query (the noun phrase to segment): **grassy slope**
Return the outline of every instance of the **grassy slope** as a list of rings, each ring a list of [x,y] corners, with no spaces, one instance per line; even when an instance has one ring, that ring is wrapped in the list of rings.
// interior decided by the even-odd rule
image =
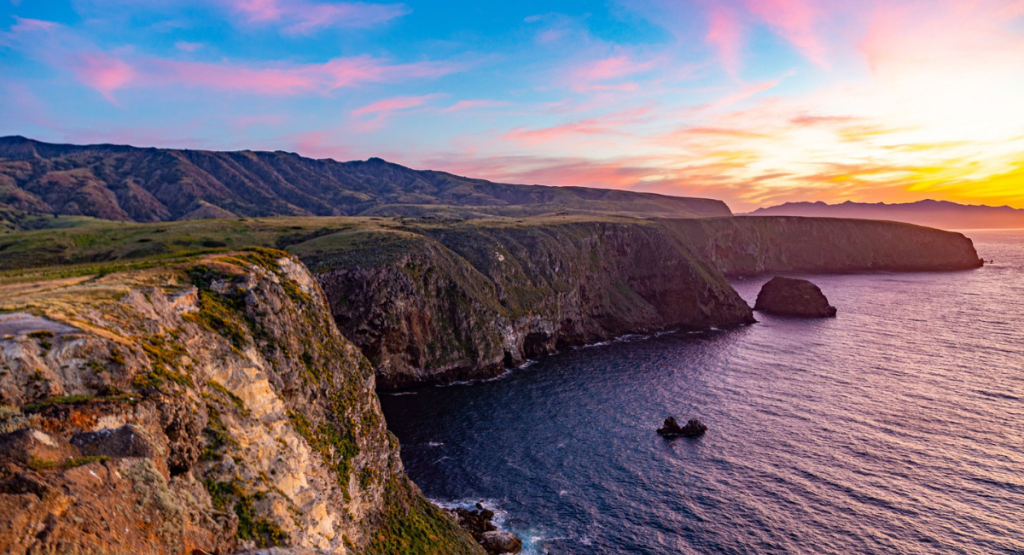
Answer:
[[[419,219],[352,217],[309,217],[205,220],[138,224],[79,218],[57,218],[49,221],[66,223],[67,227],[21,231],[0,235],[0,277],[30,279],[34,276],[68,277],[164,264],[192,256],[253,246],[281,248],[301,257],[316,271],[319,260],[323,264],[343,263],[347,254],[387,256],[389,250],[400,249],[407,240],[422,240],[419,234],[438,229],[455,228],[543,226],[591,221],[637,222],[641,220],[608,216],[553,216],[541,218],[513,219],[502,218],[462,221]]]
[[[349,162],[310,159],[284,152],[177,150],[108,145],[54,145],[16,137],[0,137],[0,203],[38,214],[88,215],[111,220],[144,222],[188,220],[219,217],[334,216],[419,216],[431,214],[471,217],[507,216],[516,217],[563,212],[582,213],[624,213],[684,217],[724,216],[732,214],[722,201],[608,189],[502,184],[435,171],[412,169],[378,159]]]

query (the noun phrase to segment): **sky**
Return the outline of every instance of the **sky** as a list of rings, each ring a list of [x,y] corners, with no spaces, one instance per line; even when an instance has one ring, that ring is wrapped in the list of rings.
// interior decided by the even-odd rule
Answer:
[[[929,198],[1024,208],[1024,0],[654,0],[471,2],[410,0],[393,4],[319,0],[0,0],[0,135],[19,134],[44,141],[231,150],[285,150],[316,158],[363,159],[374,156],[419,169],[434,169],[505,182],[604,187],[723,199],[737,212],[789,201],[909,202]]]

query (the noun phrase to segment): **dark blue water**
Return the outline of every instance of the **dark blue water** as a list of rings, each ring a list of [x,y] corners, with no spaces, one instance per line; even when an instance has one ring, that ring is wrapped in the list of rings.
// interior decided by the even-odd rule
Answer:
[[[802,321],[759,315],[760,323],[739,329],[632,339],[559,353],[491,382],[423,389],[381,396],[388,424],[402,441],[402,457],[409,473],[431,499],[449,503],[484,502],[501,509],[502,526],[525,537],[528,552],[560,554],[635,553],[1024,553],[1024,232],[973,232],[980,255],[996,263],[974,272],[811,276],[840,311],[837,319]],[[702,439],[665,440],[653,432],[667,415],[701,418],[711,429]],[[751,304],[765,278],[734,284]]]

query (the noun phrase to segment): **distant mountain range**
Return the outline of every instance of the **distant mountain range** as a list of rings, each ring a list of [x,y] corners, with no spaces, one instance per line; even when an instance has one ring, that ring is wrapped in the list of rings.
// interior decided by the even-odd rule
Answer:
[[[593,188],[503,184],[436,171],[418,171],[376,158],[352,162],[305,158],[294,153],[249,151],[227,152],[149,148],[104,144],[84,146],[45,143],[18,136],[0,137],[0,215],[14,213],[76,215],[113,220],[140,222],[235,217],[306,216],[526,216],[560,212],[592,214],[606,213],[690,217],[731,216],[729,208],[722,201]]]
[[[944,229],[1024,228],[1024,210],[1004,206],[998,207],[979,205],[965,205],[946,201],[924,200],[914,203],[898,204],[845,202],[840,204],[828,204],[821,202],[797,202],[759,209],[749,214],[756,216],[795,216],[848,218],[897,221]]]

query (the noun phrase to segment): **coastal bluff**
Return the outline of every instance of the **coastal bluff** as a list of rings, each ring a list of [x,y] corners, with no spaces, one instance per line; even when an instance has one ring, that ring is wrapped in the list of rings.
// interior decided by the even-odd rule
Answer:
[[[330,313],[342,334],[359,348],[375,369],[377,387],[386,389],[493,377],[528,360],[574,346],[604,341],[628,334],[752,324],[753,313],[727,280],[765,274],[936,271],[968,270],[982,265],[970,239],[961,234],[891,222],[785,217],[654,218],[569,214],[527,218],[242,218],[144,224],[60,219],[62,227],[0,235],[0,271],[32,272],[32,268],[70,266],[70,272],[109,272],[128,267],[157,265],[196,254],[259,246],[285,249],[307,266],[323,291]]]
[[[725,279],[779,272],[837,273],[969,270],[982,265],[970,239],[960,234],[898,223],[810,218],[731,217],[695,219],[587,220],[531,222],[481,221],[412,227],[402,237],[364,239],[342,256],[330,253],[327,240],[295,246],[292,250],[310,265],[329,298],[338,327],[360,347],[376,367],[382,388],[490,377],[525,360],[554,352],[561,348],[603,341],[628,333],[648,333],[677,328],[702,328],[747,324],[754,321],[748,307]]]
[[[279,546],[293,553],[391,554],[396,553],[483,555],[484,550],[443,511],[430,504],[404,473],[396,438],[387,431],[376,394],[373,367],[354,345],[338,333],[319,285],[298,260],[280,251],[260,249],[201,257],[179,264],[93,276],[6,283],[0,309],[17,315],[0,342],[0,553],[227,553]]]

